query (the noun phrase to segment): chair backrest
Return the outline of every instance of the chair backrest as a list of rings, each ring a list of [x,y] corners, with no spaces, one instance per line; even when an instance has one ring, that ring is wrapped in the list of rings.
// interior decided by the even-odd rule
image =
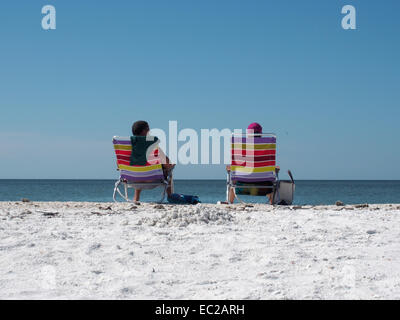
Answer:
[[[272,134],[246,134],[242,135],[232,134],[232,148],[231,177],[232,181],[251,182],[274,181],[276,180],[275,168],[276,166],[276,136]]]
[[[130,165],[130,160],[132,149],[130,138],[126,138],[114,136],[113,139],[114,150],[115,150],[117,161],[117,165],[120,172],[120,177],[123,179],[134,182],[138,181],[159,181],[164,179],[161,162],[159,156],[159,152],[157,147],[150,154],[146,165],[140,166],[135,165],[133,166]]]

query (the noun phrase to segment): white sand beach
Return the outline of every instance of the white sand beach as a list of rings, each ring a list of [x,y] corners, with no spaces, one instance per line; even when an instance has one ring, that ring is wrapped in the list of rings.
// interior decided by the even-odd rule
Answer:
[[[193,206],[161,205],[154,204],[55,202],[0,202],[0,299],[242,299],[400,299],[400,205],[390,205],[274,207],[267,205],[221,205],[201,204]]]

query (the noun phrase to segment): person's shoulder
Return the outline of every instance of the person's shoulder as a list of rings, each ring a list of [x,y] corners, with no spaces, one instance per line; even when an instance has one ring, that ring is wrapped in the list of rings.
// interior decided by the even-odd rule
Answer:
[[[152,136],[148,135],[150,136],[146,136],[146,141],[149,141],[153,143],[155,142],[159,142],[159,138],[156,136]]]
[[[137,142],[138,143],[143,143],[147,145],[151,145],[155,143],[159,143],[161,141],[155,136],[137,136],[133,135],[135,136],[131,136],[131,142],[133,143]]]

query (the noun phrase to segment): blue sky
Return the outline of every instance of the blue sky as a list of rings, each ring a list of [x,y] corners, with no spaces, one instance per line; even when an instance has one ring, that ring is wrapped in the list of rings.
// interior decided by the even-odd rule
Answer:
[[[318,1],[216,0],[178,1],[68,1],[5,0],[0,2],[0,178],[117,178],[111,139],[114,135],[128,136],[134,120],[147,119],[151,126],[168,130],[168,120],[178,120],[179,129],[224,128],[244,128],[252,121],[261,122],[266,132],[275,132],[278,137],[278,162],[283,170],[291,169],[297,179],[400,179],[399,117],[400,83],[400,1]],[[225,178],[223,166],[213,165],[176,167],[176,178]],[[48,3],[57,9],[57,30],[44,31],[41,27],[41,8]],[[357,13],[357,30],[342,30],[341,25],[341,8],[348,3],[356,7]]]

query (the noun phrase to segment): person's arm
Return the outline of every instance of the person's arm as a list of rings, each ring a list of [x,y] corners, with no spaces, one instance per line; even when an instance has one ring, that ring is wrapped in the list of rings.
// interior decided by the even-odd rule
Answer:
[[[165,154],[161,148],[158,148],[159,154],[160,159],[162,164],[171,164],[170,159]]]

